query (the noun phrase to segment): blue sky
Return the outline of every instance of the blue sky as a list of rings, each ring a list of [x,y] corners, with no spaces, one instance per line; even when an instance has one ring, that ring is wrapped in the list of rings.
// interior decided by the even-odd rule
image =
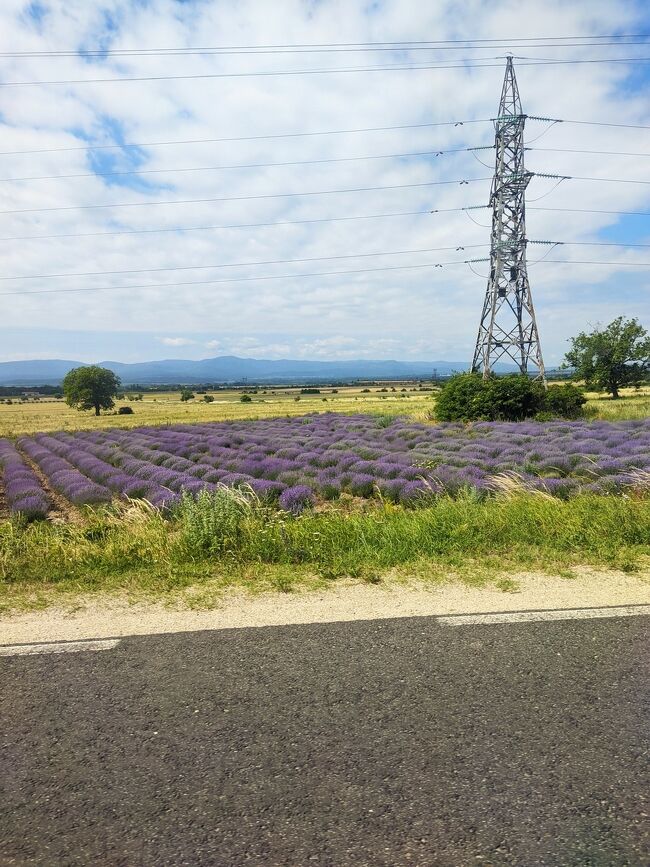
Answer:
[[[460,260],[487,256],[489,212],[446,210],[487,203],[491,173],[468,152],[403,157],[386,155],[447,151],[492,144],[491,123],[420,127],[414,124],[490,118],[496,113],[503,74],[501,59],[510,43],[515,56],[555,58],[650,57],[650,45],[525,49],[516,44],[523,38],[650,32],[650,10],[641,2],[522,0],[513,19],[511,0],[422,3],[417,0],[320,0],[275,0],[271,17],[267,0],[178,3],[174,0],[7,0],[0,9],[0,53],[63,51],[68,57],[0,57],[0,82],[69,80],[77,83],[0,88],[4,202],[0,235],[2,327],[1,360],[38,357],[133,361],[167,357],[197,358],[226,353],[260,357],[334,358],[468,359],[472,352],[486,282]],[[628,245],[650,243],[650,218],[566,210],[650,211],[650,185],[575,180],[562,183],[535,178],[528,189],[528,238],[618,245],[558,247],[529,271],[547,365],[559,363],[571,335],[593,323],[634,315],[650,327],[648,296],[650,249]],[[531,67],[522,59],[515,62],[524,110],[532,115],[650,126],[650,64],[584,64]],[[625,156],[624,152],[650,154],[650,130],[529,121],[526,132],[530,170],[596,178],[650,180],[650,156]],[[498,48],[457,52],[181,55],[143,56],[142,50],[218,46],[377,42],[474,38],[502,40]],[[438,62],[458,54],[492,63],[483,70],[447,69],[248,76],[244,74]],[[529,261],[539,260],[546,250],[530,245]],[[91,83],[87,78],[148,79]],[[324,131],[356,129],[367,131],[323,136]],[[612,151],[608,154],[580,154],[577,150]],[[490,164],[490,150],[478,154]]]

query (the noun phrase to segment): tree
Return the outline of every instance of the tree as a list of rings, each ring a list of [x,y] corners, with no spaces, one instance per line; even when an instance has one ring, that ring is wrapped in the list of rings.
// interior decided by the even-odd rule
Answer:
[[[99,417],[101,409],[112,409],[114,405],[113,399],[118,393],[120,386],[120,380],[111,370],[94,365],[76,368],[68,372],[63,381],[63,390],[66,402],[69,406],[84,410],[95,409],[95,415]]]
[[[583,380],[588,388],[609,392],[613,399],[619,399],[619,389],[625,386],[638,386],[646,377],[650,368],[650,338],[646,330],[641,326],[636,318],[630,319],[619,317],[604,328],[598,326],[590,333],[582,332],[571,340],[571,349],[566,353],[564,366],[574,368],[574,379]]]
[[[185,389],[181,391],[180,399],[182,402],[186,402],[190,400],[194,399],[195,396],[190,389]]]

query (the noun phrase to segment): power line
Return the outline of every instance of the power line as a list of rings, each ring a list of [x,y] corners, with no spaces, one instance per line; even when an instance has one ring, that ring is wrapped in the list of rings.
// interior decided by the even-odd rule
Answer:
[[[650,156],[650,152],[630,152],[614,151],[592,150],[583,149],[561,148],[525,147],[525,151],[544,152],[574,153],[581,154],[606,155],[623,156],[646,157]]]
[[[593,181],[602,182],[637,184],[645,185],[650,184],[650,180],[638,179],[627,179],[603,177],[579,176],[571,176],[567,175],[561,177],[561,180],[586,181],[593,182]],[[558,177],[554,175],[548,175],[544,173],[532,173],[537,177],[543,178],[547,177],[554,178]]]
[[[98,78],[28,81],[0,81],[0,87],[20,87],[83,84],[91,84],[183,80],[219,79],[227,78],[293,76],[384,71],[412,71],[422,69],[443,69],[468,68],[473,61],[467,58],[457,63],[420,64],[346,67],[315,69],[235,72],[201,73],[170,75],[127,76]],[[474,68],[495,67],[501,65],[496,63],[474,64]]]
[[[336,255],[287,259],[209,264],[205,265],[177,266],[85,272],[69,272],[49,274],[1,276],[0,281],[69,278],[168,272],[244,267],[256,267],[262,265],[288,264],[321,261],[327,261],[384,256],[415,254],[456,250],[474,249],[488,246],[484,243],[445,246],[434,248],[425,248]],[[650,248],[650,244],[622,244],[613,242],[563,241],[548,241],[528,240],[527,244],[536,245],[565,246],[596,246],[630,248]]]
[[[612,266],[635,267],[650,267],[650,262],[623,262],[619,261],[613,262],[609,261],[579,260],[552,260],[545,260],[547,263],[577,265],[603,265]]]
[[[81,58],[140,57],[156,57],[206,55],[246,55],[377,52],[482,50],[495,50],[524,47],[528,49],[541,48],[594,47],[645,45],[650,36],[641,34],[634,36],[601,36],[529,38],[519,37],[509,41],[499,40],[449,40],[414,42],[405,41],[385,42],[334,43],[256,46],[220,46],[136,48],[68,49],[57,50],[0,52],[0,58],[31,59]]]
[[[105,150],[177,145],[234,142],[265,140],[284,138],[310,137],[324,135],[351,134],[369,132],[424,128],[430,127],[451,126],[457,127],[471,124],[492,122],[492,118],[457,120],[388,126],[319,131],[295,132],[249,136],[227,137],[203,139],[177,140],[132,143],[126,142],[121,144],[101,145],[90,144],[68,147],[12,151],[0,151],[0,155],[25,155],[39,153],[46,153],[94,150]]]
[[[421,215],[431,214],[430,210],[422,211],[394,212],[381,214],[359,215],[298,220],[240,224],[178,227],[164,227],[148,229],[117,230],[83,233],[65,233],[45,235],[20,236],[0,238],[0,242],[23,240],[39,240],[75,237],[90,237],[119,235],[199,231],[253,228],[343,221]],[[454,208],[441,210],[457,211],[461,209]]]
[[[528,116],[527,120],[541,120],[546,121],[551,120],[556,123],[562,123],[576,125],[584,125],[606,127],[630,129],[650,129],[650,125],[634,124],[629,124],[614,122],[590,121],[585,120],[563,119],[558,119],[542,118],[534,116]]]
[[[6,151],[0,151],[0,155],[5,156],[82,151],[119,150],[193,144],[222,143],[307,137],[416,129],[449,126],[457,127],[472,124],[493,122],[495,118],[483,118],[396,125],[381,127],[351,128],[347,129],[281,133],[247,136],[141,142],[126,142],[118,144],[89,144],[64,147]],[[650,129],[650,125],[613,123],[608,122],[552,118],[547,118],[529,115],[526,120],[534,121],[631,129]]]
[[[564,36],[496,38],[476,38],[429,40],[358,41],[352,42],[294,43],[279,43],[250,45],[192,46],[184,48],[173,47],[153,47],[149,49],[93,49],[99,53],[115,50],[124,51],[171,51],[184,50],[193,51],[216,50],[306,49],[312,49],[333,47],[340,48],[349,48],[371,46],[425,46],[475,43],[484,44],[523,42],[541,42],[554,41],[561,42],[594,39],[601,40],[650,39],[650,34],[595,34]],[[70,52],[79,53],[79,49],[67,48],[63,49],[50,49],[49,53]],[[6,55],[31,54],[32,50],[25,52],[5,52]]]
[[[297,160],[263,163],[232,164],[189,167],[173,167],[158,169],[139,169],[120,171],[74,173],[65,175],[28,176],[0,178],[0,183],[52,180],[63,180],[93,177],[115,177],[139,175],[184,173],[204,171],[214,171],[323,164],[390,159],[415,158],[430,156],[438,156],[482,150],[494,150],[493,144],[488,146],[457,148],[453,149],[395,153],[305,160]],[[526,147],[525,150],[529,152],[535,151],[627,156],[650,156],[650,153],[606,151],[553,148],[542,148]]]
[[[441,213],[459,213],[487,209],[489,205],[481,205],[426,210],[357,215],[257,223],[193,226],[180,226],[79,233],[61,233],[42,235],[0,237],[0,242],[44,240],[122,235],[131,235],[180,232],[234,230],[252,228],[261,228],[290,225],[297,225],[413,216],[423,216]],[[526,210],[579,213],[650,217],[650,211],[632,211],[568,208],[552,208],[537,206],[529,206]]]
[[[48,274],[5,276],[0,277],[0,281],[44,279],[53,279],[66,277],[86,277],[159,272],[197,270],[208,270],[235,267],[250,267],[262,265],[269,265],[363,258],[378,256],[412,254],[478,248],[488,246],[484,243],[479,244],[457,245],[433,248],[387,251],[329,256],[322,256],[302,258],[244,262],[223,263],[204,265],[180,266],[86,272],[73,272],[53,274]]]
[[[617,247],[625,249],[630,248],[650,248],[650,244],[638,243],[624,243],[597,241],[546,241],[528,240],[527,244],[540,245],[563,246],[586,246],[609,247]]]
[[[527,208],[527,210],[577,213],[604,214],[609,215],[634,216],[646,216],[650,217],[650,211],[627,211],[617,210],[595,209],[571,208],[561,207],[563,208],[552,208],[540,206],[534,206],[531,208]]]
[[[472,58],[467,58],[454,62],[421,64],[331,68],[317,69],[205,73],[174,75],[125,76],[108,78],[64,79],[32,81],[0,81],[0,87],[19,87],[138,82],[156,81],[213,79],[253,77],[271,77],[391,71],[412,71],[438,69],[469,69],[502,68],[502,63],[483,62]],[[644,64],[650,62],[650,57],[625,58],[589,58],[564,60],[544,59],[522,59],[517,66],[537,66],[602,63]],[[501,58],[484,58],[489,61]]]
[[[489,180],[491,178],[481,178],[459,179],[394,185],[353,188],[273,194],[262,194],[232,197],[226,197],[180,200],[171,200],[85,205],[59,206],[44,208],[15,209],[0,211],[2,215],[11,214],[49,212],[58,211],[87,210],[149,206],[206,203],[257,200],[336,194],[354,192],[379,191],[457,184],[461,185]]]
[[[232,197],[226,197],[180,200],[169,200],[66,206],[58,206],[43,208],[13,209],[0,211],[1,215],[79,210],[89,210],[117,208],[222,202],[256,200],[350,193],[415,188],[443,185],[464,185],[491,180],[490,176],[478,178],[444,180],[406,184],[355,188],[343,188],[331,190],[309,191],[272,194],[262,194]],[[568,180],[596,182],[605,182],[646,185],[650,184],[650,180],[558,175],[543,173],[533,173],[536,177],[557,179],[561,181]]]
[[[426,151],[330,158],[263,163],[238,164],[156,169],[141,169],[122,171],[92,172],[63,175],[35,176],[0,178],[0,183],[51,180],[73,179],[91,177],[108,177],[153,174],[184,173],[202,171],[217,171],[235,169],[244,169],[306,165],[357,161],[439,156],[476,150],[478,148],[457,148],[446,150],[430,150]]]
[[[488,262],[488,257],[479,259],[459,260],[448,262],[435,262],[416,264],[324,272],[315,272],[298,274],[268,275],[252,277],[241,277],[212,280],[190,281],[156,284],[145,284],[118,286],[92,287],[34,290],[27,292],[16,291],[0,292],[0,296],[17,296],[26,297],[38,294],[53,294],[85,292],[112,291],[174,287],[262,281],[281,279],[299,279],[313,277],[320,277],[420,269],[425,268],[442,268],[464,264],[469,265],[480,262]],[[650,267],[650,262],[641,262],[637,263],[584,260],[547,260],[543,264],[596,265],[643,267]]]
[[[467,264],[469,260],[440,263],[436,262],[411,265],[389,266],[372,268],[300,274],[270,275],[265,275],[257,277],[241,277],[212,280],[188,281],[171,283],[97,287],[83,287],[62,289],[34,290],[27,292],[13,291],[0,293],[0,296],[17,295],[26,296],[38,294],[46,294],[95,291],[123,290],[173,287],[245,282],[300,278],[320,276],[334,276],[365,273],[382,272],[428,268],[441,268],[451,265]]]

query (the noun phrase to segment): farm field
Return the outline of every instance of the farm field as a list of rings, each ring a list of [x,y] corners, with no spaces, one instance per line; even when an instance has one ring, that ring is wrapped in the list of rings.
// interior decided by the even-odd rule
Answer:
[[[650,551],[650,420],[455,424],[437,425],[389,415],[329,413],[252,421],[55,433],[0,440],[0,462],[4,466],[1,508],[44,521],[0,521],[0,605],[38,604],[52,592],[123,590],[174,594],[192,588],[194,602],[234,584],[253,589],[272,587],[285,590],[346,577],[376,582],[389,575],[463,576],[469,580],[505,580],[502,574],[525,568],[570,570],[572,566],[590,564],[634,570],[647,562]]]
[[[323,413],[291,418],[93,431],[63,432],[0,440],[0,464],[4,469],[3,487],[8,511],[42,519],[50,511],[109,503],[116,498],[145,499],[153,506],[168,511],[180,503],[182,496],[234,488],[295,515],[322,501],[335,501],[346,495],[366,499],[377,498],[411,507],[422,506],[442,495],[455,496],[464,491],[478,499],[514,485],[523,491],[566,497],[576,493],[617,494],[644,491],[650,481],[650,420],[618,422],[588,421],[452,424],[427,424],[403,417]]]
[[[209,422],[242,419],[254,419],[328,411],[348,413],[364,412],[410,416],[421,421],[429,419],[435,408],[435,391],[421,391],[416,383],[409,382],[382,386],[355,387],[323,388],[320,395],[302,395],[299,388],[272,388],[250,394],[251,402],[241,403],[242,390],[210,392],[214,399],[211,403],[203,402],[203,395],[197,395],[193,401],[181,402],[179,392],[144,393],[141,401],[118,401],[117,406],[129,406],[134,410],[132,415],[103,414],[99,417],[70,408],[62,399],[45,398],[23,402],[14,398],[11,404],[0,402],[0,436],[10,437],[44,431],[96,430],[111,427],[129,428],[150,425]],[[650,418],[650,387],[638,390],[624,389],[620,401],[611,401],[608,397],[592,393],[588,394],[587,412],[594,418],[614,420]]]
[[[362,412],[408,414],[424,419],[433,409],[432,391],[420,391],[416,383],[395,384],[396,392],[391,392],[391,385],[385,386],[386,391],[380,391],[382,386],[354,387],[322,388],[319,395],[302,395],[299,388],[272,388],[249,394],[251,402],[241,402],[242,390],[207,392],[215,400],[207,404],[200,393],[192,401],[180,402],[180,392],[143,393],[142,400],[118,400],[115,406],[130,406],[134,412],[131,416],[105,413],[98,417],[90,413],[82,413],[70,407],[61,399],[44,398],[22,402],[12,398],[12,404],[0,403],[0,436],[14,436],[42,431],[50,431],[86,429],[91,430],[116,426],[127,428],[151,425],[222,421],[238,419],[254,419],[288,415],[302,415],[313,412]]]

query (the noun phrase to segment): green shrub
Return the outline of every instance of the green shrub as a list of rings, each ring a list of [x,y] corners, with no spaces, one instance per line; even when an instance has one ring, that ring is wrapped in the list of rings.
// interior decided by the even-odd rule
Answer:
[[[482,418],[485,410],[484,402],[485,390],[485,384],[480,374],[470,373],[453,375],[443,386],[438,396],[436,406],[436,418],[441,421],[467,421]]]
[[[584,413],[583,407],[586,402],[586,398],[581,389],[571,384],[550,386],[546,392],[544,399],[543,411],[549,414],[553,417],[560,417],[570,419],[576,419],[582,417]]]
[[[192,391],[188,389],[185,389],[181,392],[180,399],[182,402],[186,402],[190,400],[194,399],[195,396]]]
[[[467,421],[480,420],[503,421],[518,421],[533,417],[543,420],[560,417],[574,419],[583,416],[583,404],[587,401],[580,390],[572,385],[552,386],[545,390],[541,382],[535,381],[524,375],[515,374],[499,377],[493,375],[486,380],[478,373],[466,373],[453,376],[443,385],[437,399],[436,408],[436,418],[441,421]]]
[[[214,402],[214,398],[212,395],[204,394],[203,398],[204,402],[209,403]]]
[[[240,402],[245,403],[252,402],[252,398],[247,394],[242,394],[240,398]]]
[[[120,406],[118,409],[118,414],[121,415],[133,414],[134,410],[129,406]]]
[[[532,417],[544,407],[545,389],[541,382],[531,380],[528,376],[515,374],[502,377],[494,377],[486,381],[486,390],[483,411],[486,417],[494,420],[509,421],[519,421]]]

